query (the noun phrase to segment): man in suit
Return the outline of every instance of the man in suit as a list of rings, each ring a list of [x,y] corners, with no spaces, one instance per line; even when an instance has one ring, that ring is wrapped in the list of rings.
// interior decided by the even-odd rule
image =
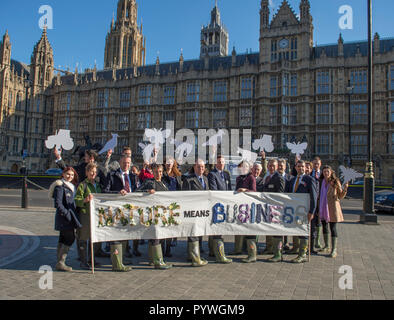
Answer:
[[[278,160],[273,159],[268,162],[268,174],[264,180],[263,192],[276,193],[283,193],[285,190],[285,181],[282,175],[277,172],[278,168]],[[282,251],[281,253],[282,245],[282,236],[273,236],[270,241],[269,236],[266,236],[267,242],[272,241],[272,248],[274,256],[267,261],[272,262],[278,262],[282,261]]]
[[[209,190],[215,190],[228,191],[232,190],[231,181],[229,172],[224,170],[225,166],[225,158],[218,154],[217,159],[216,167],[208,174]],[[220,235],[213,236],[209,236],[210,257],[212,252],[216,258],[216,262],[221,263],[231,263],[233,259],[228,259],[225,255],[223,237]]]
[[[262,165],[258,163],[253,164],[252,173],[256,179],[256,191],[259,192],[263,192],[264,180],[262,176],[261,178],[261,173],[263,169],[262,170]]]
[[[207,178],[204,174],[205,168],[205,163],[202,159],[198,159],[195,164],[193,168],[194,168],[194,173],[186,177],[184,181],[182,189],[185,191],[197,190],[195,191],[209,190],[209,182]],[[205,266],[208,262],[204,259],[200,257],[199,237],[188,237],[188,254],[190,258],[191,256],[192,262],[192,267],[198,267]]]
[[[318,188],[318,192],[320,192],[319,179],[322,173],[321,170],[322,162],[320,158],[321,157],[316,156],[313,160],[312,165],[313,165],[313,169],[311,175],[315,180],[316,178],[316,183]],[[316,236],[315,240],[313,244],[315,249],[321,249],[322,247],[320,240],[321,235],[322,231],[322,223],[321,223],[319,215],[317,214],[312,222],[313,223],[315,224],[316,228]],[[317,252],[314,250],[312,250],[312,253],[314,254]]]
[[[124,196],[136,190],[137,189],[136,184],[133,183],[133,179],[130,179],[131,157],[123,156],[120,160],[120,168],[115,171],[110,172],[107,179],[108,183],[105,189],[105,193],[118,193]],[[117,241],[115,242],[111,242],[110,246],[111,250],[111,258],[112,262],[113,270],[118,271],[126,272],[132,269],[123,265],[123,255],[124,247],[126,251],[128,241]]]
[[[318,191],[317,193],[316,185],[313,181],[312,177],[305,174],[305,162],[299,159],[296,164],[297,176],[292,178],[288,184],[286,188],[286,193],[309,193],[310,197],[310,205],[309,209],[308,218],[310,224],[314,216],[316,209]],[[307,261],[308,238],[304,236],[300,237],[300,246],[298,256],[291,262],[298,263],[302,263]],[[312,224],[311,234],[313,234],[315,231]]]
[[[284,178],[285,182],[285,189],[292,177],[292,175],[288,173],[286,173],[287,163],[286,159],[283,159],[283,158],[278,160],[278,173]],[[284,238],[283,249],[284,253],[294,254],[298,254],[299,248],[299,238],[295,236],[293,236],[293,247],[290,251],[290,248],[288,244],[288,238],[286,235]]]

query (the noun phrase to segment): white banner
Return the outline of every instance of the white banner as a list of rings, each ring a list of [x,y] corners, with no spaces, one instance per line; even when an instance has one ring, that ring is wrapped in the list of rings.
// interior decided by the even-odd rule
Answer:
[[[125,196],[110,194],[95,194],[94,199],[91,203],[91,224],[92,242],[98,242],[137,239],[161,239],[179,237],[218,235],[257,235],[308,236],[309,232],[308,216],[309,204],[309,194],[251,193],[238,193],[230,191],[179,191],[175,192],[157,192],[152,195],[145,193],[132,193]]]

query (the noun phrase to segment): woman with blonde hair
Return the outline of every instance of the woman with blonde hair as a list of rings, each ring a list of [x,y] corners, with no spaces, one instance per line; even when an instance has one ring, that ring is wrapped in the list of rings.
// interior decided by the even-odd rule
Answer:
[[[319,208],[318,213],[323,225],[323,233],[325,245],[323,249],[325,251],[329,251],[329,239],[328,226],[330,227],[331,237],[331,252],[330,257],[335,258],[337,255],[337,242],[338,236],[336,228],[337,224],[344,221],[342,210],[340,204],[340,200],[344,198],[347,195],[348,183],[342,188],[340,180],[336,177],[335,173],[330,166],[324,166],[322,170],[322,174],[319,180],[320,184],[320,190],[318,202]]]

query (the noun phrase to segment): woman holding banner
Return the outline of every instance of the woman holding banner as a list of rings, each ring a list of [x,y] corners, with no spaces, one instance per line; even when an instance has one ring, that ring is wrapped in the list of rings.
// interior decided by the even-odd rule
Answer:
[[[342,188],[340,181],[336,176],[335,173],[330,166],[324,166],[322,170],[322,174],[319,179],[320,183],[320,192],[318,201],[319,207],[319,214],[323,227],[323,233],[325,245],[323,249],[325,251],[329,251],[329,241],[328,224],[331,232],[331,245],[332,245],[330,257],[335,259],[337,255],[337,242],[338,236],[336,228],[337,223],[343,222],[344,220],[340,204],[340,200],[344,198],[347,194],[348,184],[345,184],[344,188]]]
[[[236,180],[236,192],[256,192],[256,179],[251,171],[251,165],[246,161],[242,161],[238,166],[240,174]],[[257,262],[257,253],[256,236],[245,236],[246,241],[247,245],[248,257],[245,259],[240,260],[245,263]],[[235,236],[235,248],[234,252],[242,251],[243,236]]]
[[[75,229],[81,227],[81,225],[77,217],[74,199],[77,183],[78,185],[78,175],[72,167],[66,167],[62,174],[62,179],[56,181],[50,186],[49,193],[50,198],[54,198],[54,205],[56,209],[55,224],[55,230],[60,231],[59,239],[57,249],[57,259],[56,270],[69,272],[73,269],[66,265],[65,262],[69,249],[75,241]]]
[[[144,181],[140,188],[136,190],[137,192],[142,191],[146,191],[150,194],[154,194],[157,191],[169,191],[168,187],[165,184],[162,180],[163,172],[163,166],[158,164],[153,164],[152,167],[154,179],[149,179]],[[163,259],[163,256],[161,242],[165,240],[155,239],[150,239],[148,245],[148,252],[150,257],[152,257],[153,262],[155,269],[159,269],[163,270],[170,269],[173,265],[166,264]]]
[[[170,191],[182,191],[182,175],[178,168],[178,164],[174,158],[170,156],[167,156],[165,162],[164,170],[162,179]],[[165,245],[165,252],[164,257],[172,257],[171,252],[171,246],[175,246],[178,238],[171,238],[165,240],[162,244],[162,249],[164,252],[164,243]]]
[[[75,198],[75,202],[78,210],[78,215],[82,225],[82,227],[77,230],[78,238],[78,244],[80,251],[80,259],[81,261],[80,266],[82,269],[89,270],[91,267],[88,262],[88,242],[90,239],[91,230],[90,227],[90,201],[93,200],[93,193],[101,193],[102,189],[97,178],[97,165],[94,163],[89,163],[86,167],[86,179],[80,183],[77,190]],[[101,265],[95,261],[94,262],[95,268]],[[101,244],[97,242],[96,246],[101,246]]]

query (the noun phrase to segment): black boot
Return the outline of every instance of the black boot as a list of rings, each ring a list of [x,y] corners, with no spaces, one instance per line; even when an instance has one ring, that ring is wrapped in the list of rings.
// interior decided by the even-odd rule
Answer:
[[[200,253],[204,253],[205,251],[203,249],[203,244],[202,243],[203,237],[202,236],[197,238],[199,238],[199,241]]]
[[[133,254],[137,257],[141,256],[142,254],[138,251],[139,241],[140,240],[133,240]]]
[[[79,249],[80,253],[80,268],[84,270],[90,270],[90,265],[88,264],[87,255],[87,241],[82,240],[78,240],[77,244],[78,244]]]
[[[95,257],[108,258],[110,257],[110,254],[103,251],[102,248],[102,247],[101,243],[94,243],[94,255]]]
[[[171,251],[171,247],[172,239],[166,239],[165,243],[166,241],[165,255],[164,253],[165,257],[172,257]]]

